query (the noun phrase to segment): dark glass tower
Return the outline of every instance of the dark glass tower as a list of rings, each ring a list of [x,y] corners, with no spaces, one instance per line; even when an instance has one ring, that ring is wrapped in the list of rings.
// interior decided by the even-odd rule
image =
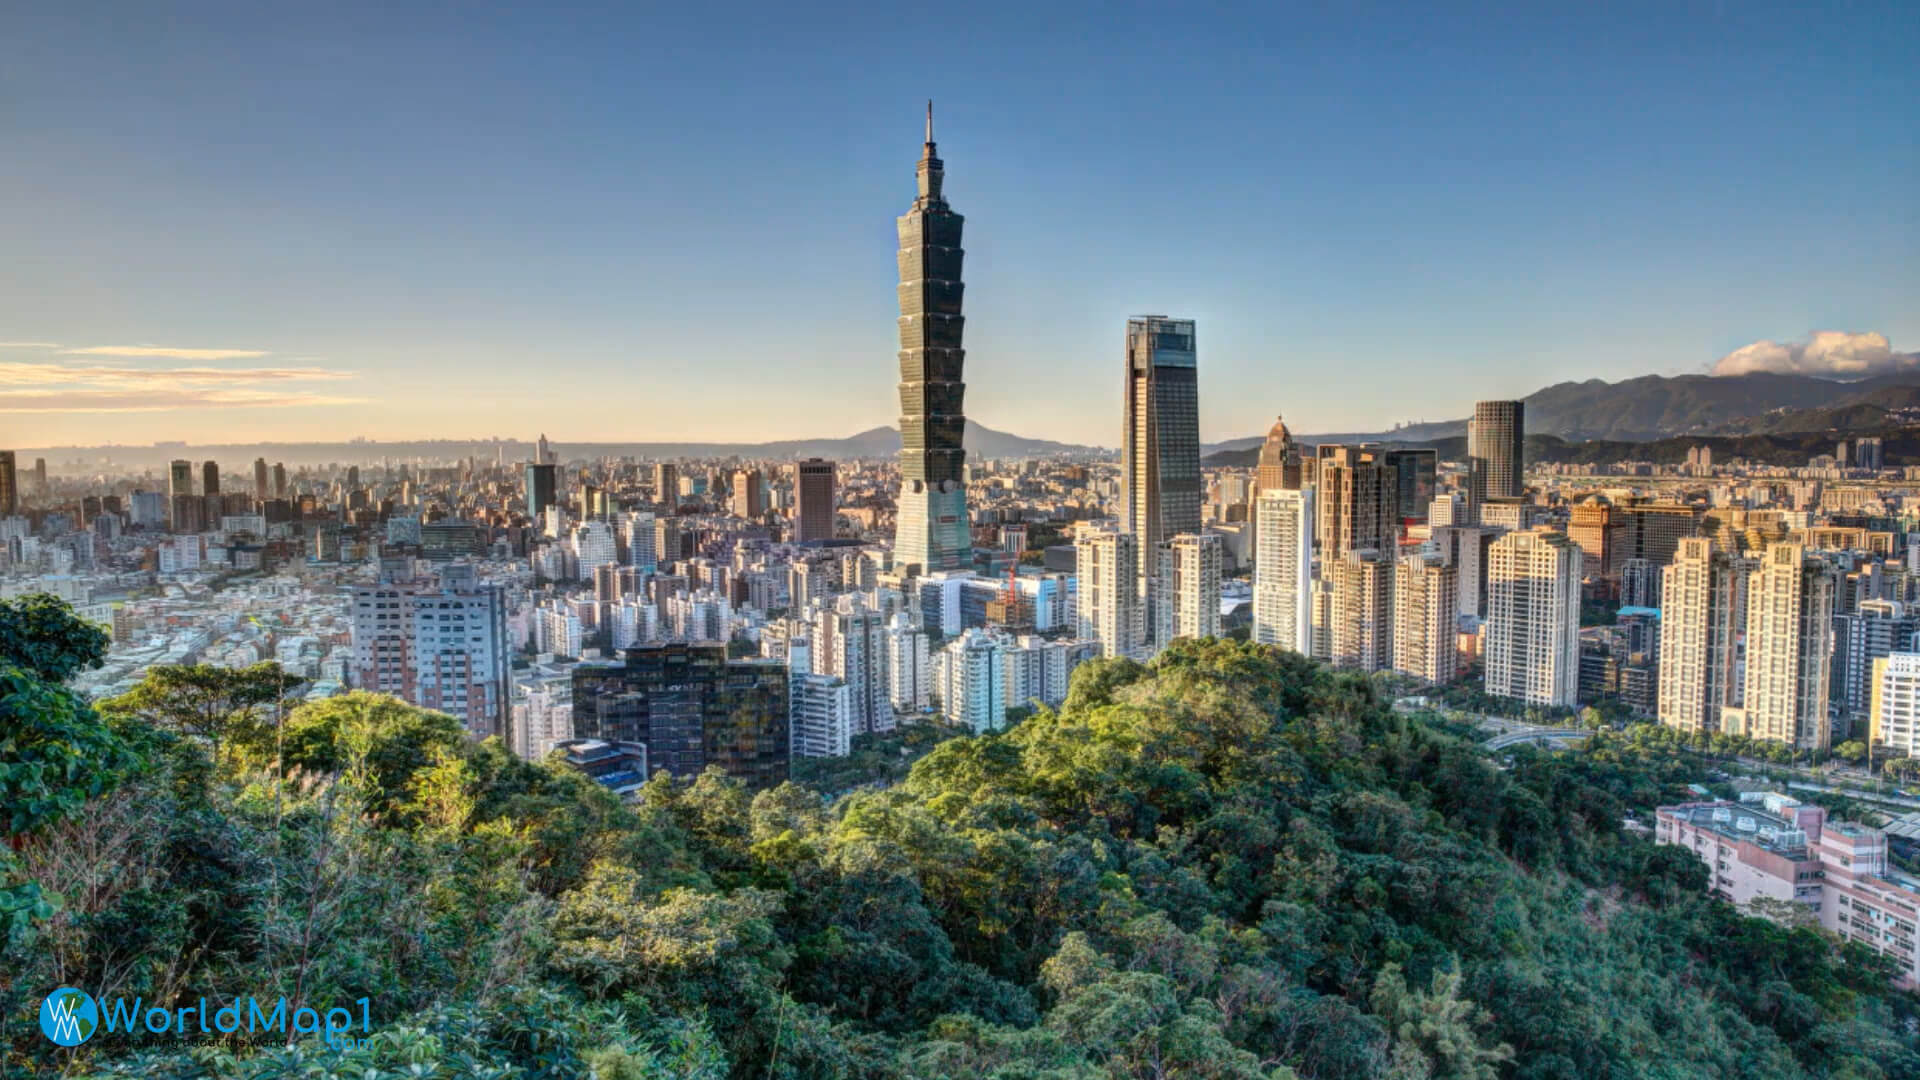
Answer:
[[[1483,401],[1477,403],[1468,431],[1469,477],[1470,497],[1475,515],[1489,498],[1520,498],[1524,493],[1524,403],[1520,401]]]
[[[970,522],[966,504],[963,397],[962,216],[953,212],[942,195],[943,164],[936,154],[929,101],[926,139],[917,168],[918,196],[909,212],[898,219],[900,377],[901,487],[897,505],[895,563],[927,571],[962,568],[971,561]]]

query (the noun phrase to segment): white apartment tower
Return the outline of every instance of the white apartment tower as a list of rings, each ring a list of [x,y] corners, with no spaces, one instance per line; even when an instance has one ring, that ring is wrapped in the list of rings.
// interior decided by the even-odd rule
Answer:
[[[1006,657],[1001,636],[980,628],[970,628],[945,648],[943,700],[944,713],[950,722],[967,725],[976,734],[1002,730],[1006,723]]]
[[[1545,706],[1572,706],[1578,703],[1579,625],[1583,553],[1564,533],[1538,528],[1504,535],[1492,545],[1489,555],[1489,582],[1485,637],[1485,688],[1487,693]]]
[[[1075,541],[1078,615],[1078,638],[1099,642],[1102,656],[1145,659],[1144,608],[1139,591],[1140,572],[1139,549],[1133,534],[1110,529],[1083,529]]]
[[[1452,682],[1458,675],[1457,569],[1432,556],[1417,556],[1402,560],[1397,567],[1394,591],[1394,632],[1393,667],[1396,671],[1436,686]]]
[[[1252,638],[1257,643],[1277,645],[1305,655],[1312,655],[1312,623],[1311,612],[1314,488],[1262,490],[1257,501]]]
[[[1657,704],[1659,720],[1664,724],[1688,732],[1719,732],[1722,710],[1734,704],[1742,596],[1747,584],[1745,569],[1724,552],[1715,552],[1708,537],[1681,538],[1674,561],[1662,570],[1662,599]]]
[[[913,626],[904,611],[895,614],[886,631],[886,646],[888,657],[889,698],[894,711],[902,713],[921,713],[930,707],[931,689],[930,657],[928,639],[925,631]]]
[[[790,679],[789,731],[791,755],[795,757],[843,757],[850,753],[854,711],[853,690],[844,679],[829,675],[799,674]]]
[[[1148,605],[1160,623],[1153,638],[1155,648],[1163,647],[1177,638],[1201,638],[1219,635],[1222,549],[1219,536],[1209,534],[1183,534],[1173,538],[1158,551],[1159,571],[1151,580],[1162,590],[1161,602]]]
[[[884,621],[880,613],[870,609],[856,596],[844,595],[816,613],[812,632],[813,670],[841,678],[852,688],[854,733],[874,733],[894,730],[894,718],[888,669],[888,649]]]
[[[1797,748],[1825,750],[1830,742],[1828,704],[1835,588],[1834,574],[1824,562],[1807,557],[1802,545],[1776,544],[1762,553],[1759,569],[1750,576],[1747,600],[1744,735],[1785,742]]]

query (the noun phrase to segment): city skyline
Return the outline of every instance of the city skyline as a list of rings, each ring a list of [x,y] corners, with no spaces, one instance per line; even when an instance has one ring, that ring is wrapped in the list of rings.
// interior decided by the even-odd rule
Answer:
[[[1012,14],[989,10],[954,30],[954,64],[933,77],[883,29],[851,15],[771,28],[789,46],[857,27],[871,68],[824,82],[812,72],[834,49],[763,48],[737,85],[705,70],[724,36],[698,14],[616,23],[596,43],[564,28],[540,48],[508,17],[443,27],[428,15],[390,15],[392,35],[337,64],[341,31],[322,20],[269,34],[263,22],[170,20],[163,35],[136,9],[108,28],[87,13],[53,12],[22,20],[19,170],[0,180],[0,220],[15,248],[0,275],[0,387],[16,447],[150,441],[217,431],[230,439],[443,436],[566,428],[572,440],[811,437],[870,429],[888,418],[884,219],[901,130],[930,93],[968,169],[962,195],[975,216],[971,413],[995,429],[1108,446],[1113,405],[1101,385],[1114,325],[1136,311],[1176,310],[1208,325],[1210,372],[1239,392],[1208,396],[1200,423],[1205,440],[1254,436],[1282,411],[1303,431],[1379,430],[1396,421],[1457,419],[1474,400],[1517,398],[1555,380],[1660,373],[1908,363],[1920,331],[1910,198],[1916,149],[1888,134],[1913,127],[1912,68],[1889,60],[1911,50],[1913,27],[1892,6],[1815,14],[1754,8],[1730,15],[1643,9],[1490,22],[1408,10],[1394,20],[1424,51],[1334,15],[1154,25],[1167,77],[1136,88],[1108,73],[1148,47],[1131,12],[1089,28],[1067,15],[997,52]],[[772,204],[782,206],[805,272],[767,263],[743,236]],[[671,29],[683,46],[644,75],[619,72],[615,52]],[[1151,261],[1124,258],[1130,229],[1086,227],[1086,220],[1144,222],[1172,242]],[[1359,361],[1396,369],[1362,400],[1318,372]],[[678,408],[702,386],[749,385],[724,411]],[[1792,249],[1816,243],[1849,251],[1842,264],[1807,276]],[[770,298],[762,318],[720,317],[743,289]],[[1127,167],[1142,140],[1175,155],[1168,170]],[[513,65],[512,96],[490,75]]]

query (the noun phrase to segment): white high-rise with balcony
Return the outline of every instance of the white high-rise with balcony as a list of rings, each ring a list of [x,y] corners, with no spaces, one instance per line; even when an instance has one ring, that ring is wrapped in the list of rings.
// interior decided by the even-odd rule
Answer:
[[[1305,655],[1312,655],[1311,601],[1314,488],[1265,490],[1258,497],[1252,636],[1255,642],[1280,646]]]

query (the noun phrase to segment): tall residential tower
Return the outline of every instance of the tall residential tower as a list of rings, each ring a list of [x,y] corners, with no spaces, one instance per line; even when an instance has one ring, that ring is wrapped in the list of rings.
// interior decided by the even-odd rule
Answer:
[[[962,216],[953,212],[942,195],[943,163],[936,155],[930,101],[923,154],[917,166],[918,196],[909,212],[898,219],[900,382],[902,449],[900,455],[901,487],[898,499],[894,552],[897,565],[928,571],[961,569],[971,561],[970,523],[965,488],[962,280]]]

